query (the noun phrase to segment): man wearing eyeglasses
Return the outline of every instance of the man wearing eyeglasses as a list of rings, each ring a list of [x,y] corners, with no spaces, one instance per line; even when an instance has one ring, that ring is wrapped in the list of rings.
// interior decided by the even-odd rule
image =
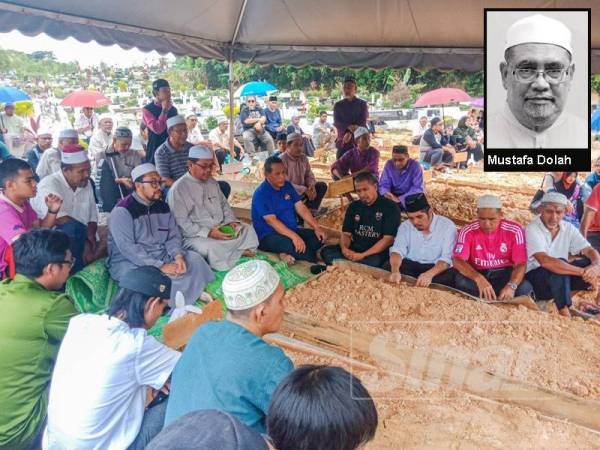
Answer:
[[[204,257],[213,269],[219,271],[228,270],[235,266],[241,256],[253,256],[258,246],[258,238],[252,226],[242,224],[237,219],[221,190],[219,185],[212,175],[215,165],[212,150],[202,145],[196,145],[189,150],[188,172],[176,181],[169,191],[167,200],[183,238],[184,246],[195,251]]]
[[[537,14],[520,19],[509,28],[506,35],[504,60],[500,65],[500,69],[503,85],[507,93],[506,102],[502,111],[489,118],[487,141],[491,148],[586,148],[589,132],[585,120],[572,114],[565,109],[575,70],[571,40],[571,31],[561,22],[552,18]]]
[[[239,118],[243,126],[243,143],[245,152],[250,155],[255,154],[255,142],[258,142],[262,148],[270,154],[272,154],[274,147],[274,141],[270,134],[266,132],[265,125],[267,121],[265,114],[262,108],[257,105],[255,96],[249,96],[246,101],[246,107],[242,108]]]

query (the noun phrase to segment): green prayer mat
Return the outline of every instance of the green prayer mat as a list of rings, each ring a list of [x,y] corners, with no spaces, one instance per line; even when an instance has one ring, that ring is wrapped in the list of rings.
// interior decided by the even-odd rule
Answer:
[[[95,313],[100,314],[105,313],[108,309],[112,299],[118,289],[118,285],[115,281],[111,279],[105,263],[105,259],[101,259],[90,264],[69,278],[66,284],[66,293],[73,299],[76,309],[82,313]]]

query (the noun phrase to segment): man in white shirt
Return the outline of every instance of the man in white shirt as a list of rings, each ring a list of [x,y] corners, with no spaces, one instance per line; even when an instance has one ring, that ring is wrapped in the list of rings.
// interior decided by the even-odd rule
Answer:
[[[576,291],[590,289],[600,273],[600,255],[580,233],[576,227],[563,219],[569,200],[562,194],[554,192],[545,194],[540,203],[539,214],[526,228],[527,253],[528,257],[526,278],[532,285],[537,300],[548,300],[553,299],[560,314],[564,316],[570,316],[569,307],[572,303],[571,298]],[[583,255],[583,257],[568,262],[569,255]]]
[[[229,122],[226,117],[221,117],[218,121],[218,126],[209,132],[208,138],[213,147],[220,166],[224,163],[226,154],[229,153],[230,139],[228,128]],[[240,160],[244,153],[242,145],[234,137],[234,150],[236,159]]]
[[[335,145],[335,141],[337,137],[337,131],[333,125],[327,121],[328,115],[326,111],[319,111],[319,117],[314,120],[313,127],[313,134],[312,138],[315,148],[328,147],[332,145]]]
[[[588,125],[584,119],[564,111],[575,70],[571,40],[571,31],[560,21],[540,14],[536,14],[518,20],[507,30],[504,55],[505,61],[500,64],[502,83],[507,93],[506,102],[502,111],[489,117],[487,131],[486,142],[490,148],[520,148],[524,149],[551,148],[587,148],[589,133]]]
[[[111,145],[113,138],[113,134],[112,132],[114,124],[112,117],[106,113],[100,116],[98,129],[95,130],[89,142],[88,154],[95,167],[96,156],[97,154],[106,150]]]
[[[399,228],[393,245],[390,249],[390,263],[391,267],[390,282],[400,283],[402,274],[417,278],[416,285],[425,288],[432,283],[454,286],[455,271],[451,268],[452,264],[453,246],[456,239],[457,231],[455,224],[449,219],[434,213],[423,193],[408,195],[405,200],[405,206],[409,220],[402,223]]]
[[[95,130],[98,129],[98,117],[93,108],[89,107],[83,107],[80,114],[75,122],[74,127],[77,131],[80,139],[88,143]]]
[[[0,132],[3,134],[9,134],[15,136],[21,136],[23,129],[23,123],[21,119],[15,113],[15,105],[12,103],[5,103],[4,113],[0,114]]]
[[[422,137],[425,132],[428,128],[428,118],[425,116],[421,116],[413,129],[411,140],[413,145],[419,145]]]
[[[36,196],[31,203],[39,217],[45,217],[48,211],[48,207],[44,199],[47,195],[52,194],[56,195],[62,199],[63,203],[57,215],[55,228],[66,233],[70,239],[70,250],[76,260],[73,269],[74,273],[100,256],[106,242],[96,242],[96,236],[98,217],[98,212],[90,179],[91,166],[84,149],[76,144],[71,144],[64,147],[61,155],[62,159],[62,169],[55,173],[44,178],[39,184]]]
[[[171,280],[156,267],[142,266],[131,270],[120,282],[120,289],[113,300],[107,314],[81,314],[71,320],[59,351],[51,383],[48,410],[48,423],[43,448],[78,450],[142,450],[162,429],[168,400],[163,395],[168,392],[170,375],[180,357],[180,353],[165,346],[147,333],[164,311],[171,292]],[[153,389],[154,400],[146,407],[148,386]]]
[[[76,145],[78,142],[78,135],[76,130],[72,129],[65,129],[59,132],[58,143],[57,148],[50,148],[44,151],[41,156],[37,167],[36,172],[40,179],[57,172],[61,171],[61,163],[62,149],[67,145]]]
[[[185,116],[185,120],[188,131],[187,142],[193,145],[203,145],[207,146],[211,149],[211,143],[205,139],[198,125],[198,121],[197,117],[195,113],[189,113]]]

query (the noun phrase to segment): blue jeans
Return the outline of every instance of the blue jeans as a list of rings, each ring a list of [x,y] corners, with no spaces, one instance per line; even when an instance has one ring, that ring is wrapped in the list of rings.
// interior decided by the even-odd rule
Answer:
[[[127,450],[143,450],[158,433],[163,429],[168,401],[166,398],[164,401],[146,410],[144,416],[140,429],[136,438],[133,443],[129,446]]]

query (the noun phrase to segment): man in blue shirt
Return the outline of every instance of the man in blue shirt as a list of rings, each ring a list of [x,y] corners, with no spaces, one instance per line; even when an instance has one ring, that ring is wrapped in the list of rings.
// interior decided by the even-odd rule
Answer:
[[[261,433],[266,433],[265,420],[272,395],[278,385],[293,369],[293,364],[280,348],[267,344],[262,338],[265,334],[277,332],[282,324],[284,312],[283,298],[285,293],[277,272],[265,261],[253,260],[234,267],[225,277],[222,286],[225,303],[228,309],[226,320],[208,322],[199,328],[192,336],[173,372],[170,395],[165,420],[165,427],[181,416],[197,410],[218,410],[231,414],[250,427]]]
[[[269,133],[274,140],[276,138],[277,134],[285,131],[282,121],[282,116],[280,111],[278,107],[277,96],[269,96],[269,103],[268,107],[264,111],[264,113],[266,120],[265,128]]]
[[[265,124],[267,120],[263,109],[257,105],[255,96],[249,96],[246,101],[246,106],[242,108],[239,118],[243,128],[242,138],[243,137],[244,150],[248,155],[252,155],[256,152],[255,145],[255,141],[259,144],[263,150],[272,153],[274,148],[274,143],[273,139],[269,133],[265,131]]]
[[[264,164],[265,180],[254,193],[252,201],[252,222],[259,239],[259,249],[270,252],[277,253],[281,259],[292,265],[297,259],[317,262],[317,252],[327,237],[290,182],[286,180],[286,170],[282,160],[277,157],[269,157]],[[297,223],[296,214],[297,214],[313,229],[299,228]]]

